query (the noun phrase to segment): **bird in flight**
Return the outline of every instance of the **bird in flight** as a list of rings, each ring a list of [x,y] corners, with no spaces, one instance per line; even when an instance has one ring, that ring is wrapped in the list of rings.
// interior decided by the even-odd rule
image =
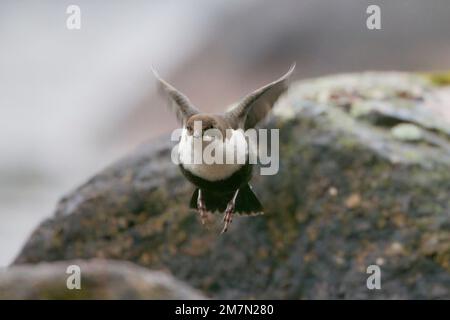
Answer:
[[[235,213],[247,215],[263,214],[263,207],[249,184],[252,174],[253,163],[249,161],[250,153],[256,151],[250,149],[246,143],[244,131],[255,127],[266,117],[279,97],[287,90],[289,78],[295,67],[294,63],[287,73],[280,78],[250,93],[228,110],[221,113],[205,113],[196,108],[183,93],[161,78],[155,70],[152,70],[162,90],[169,98],[169,106],[175,113],[182,127],[181,139],[178,145],[179,167],[182,173],[196,188],[191,198],[190,208],[197,210],[204,225],[208,212],[224,212],[224,225],[222,233],[227,231]],[[212,146],[216,155],[220,155],[224,158],[231,156],[225,161],[193,161],[193,159],[201,160],[207,148],[212,149]]]

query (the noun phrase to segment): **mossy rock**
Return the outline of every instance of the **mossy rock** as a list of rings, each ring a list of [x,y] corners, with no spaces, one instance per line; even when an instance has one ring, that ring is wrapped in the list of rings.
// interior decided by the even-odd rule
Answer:
[[[280,100],[267,127],[280,128],[280,171],[275,176],[255,176],[252,183],[265,208],[265,215],[253,217],[236,217],[227,233],[220,236],[221,216],[214,216],[208,229],[201,225],[196,213],[187,208],[193,189],[170,160],[171,143],[168,138],[147,143],[127,157],[106,169],[62,199],[53,217],[43,222],[34,232],[17,258],[15,264],[94,257],[128,260],[149,268],[166,270],[213,298],[315,298],[450,298],[450,125],[427,106],[435,91],[440,89],[419,75],[390,72],[340,75],[304,81],[292,84],[289,94]],[[391,134],[391,129],[400,123],[412,123],[424,133],[422,140],[402,141]],[[367,290],[367,266],[377,263],[381,268],[381,290]]]

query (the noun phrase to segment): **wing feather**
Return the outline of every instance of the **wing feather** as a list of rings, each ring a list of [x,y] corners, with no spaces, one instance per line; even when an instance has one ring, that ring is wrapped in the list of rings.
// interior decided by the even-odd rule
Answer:
[[[295,67],[295,63],[290,67],[289,71],[280,78],[275,81],[260,88],[248,95],[239,103],[225,114],[226,118],[236,127],[242,127],[245,129],[252,128],[265,118],[272,108],[275,103],[281,95],[285,92],[288,87],[288,80]]]
[[[159,76],[159,74],[152,68],[154,75],[159,82],[160,88],[169,98],[169,107],[176,115],[179,122],[184,125],[189,118],[194,115],[199,113],[199,111],[189,100],[186,95],[185,95]]]

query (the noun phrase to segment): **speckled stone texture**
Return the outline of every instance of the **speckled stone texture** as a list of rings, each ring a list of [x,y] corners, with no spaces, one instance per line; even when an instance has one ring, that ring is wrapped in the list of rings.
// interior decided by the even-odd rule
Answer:
[[[280,128],[280,172],[275,176],[255,176],[251,184],[265,207],[265,215],[253,217],[236,217],[227,233],[220,236],[221,216],[211,216],[209,228],[202,227],[196,214],[187,207],[193,189],[170,160],[171,143],[168,138],[146,143],[136,151],[98,174],[61,200],[53,217],[42,223],[34,232],[16,259],[15,264],[74,259],[103,258],[127,260],[148,268],[165,270],[213,298],[338,299],[345,298],[368,299],[450,298],[450,144],[449,89],[428,76],[391,72],[339,75],[304,81],[292,84],[288,95],[279,101],[267,127]],[[366,267],[378,263],[381,268],[381,290],[368,290],[366,286]]]

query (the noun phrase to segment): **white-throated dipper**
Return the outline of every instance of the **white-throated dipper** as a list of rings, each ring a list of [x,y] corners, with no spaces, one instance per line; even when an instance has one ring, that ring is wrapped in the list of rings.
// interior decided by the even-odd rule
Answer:
[[[196,186],[190,202],[190,207],[198,211],[204,224],[207,212],[225,212],[223,232],[227,231],[234,213],[249,215],[263,213],[263,207],[249,185],[252,174],[253,163],[249,163],[249,153],[254,151],[247,147],[244,131],[253,128],[264,119],[277,100],[288,88],[288,80],[295,67],[294,63],[287,73],[277,80],[266,85],[249,94],[227,111],[217,114],[204,113],[198,110],[189,100],[186,96],[160,77],[153,69],[153,71],[162,88],[169,98],[171,107],[183,127],[180,142],[178,146],[179,166],[184,176]],[[213,149],[214,156],[219,155],[229,161],[213,162],[203,160],[205,148]]]

